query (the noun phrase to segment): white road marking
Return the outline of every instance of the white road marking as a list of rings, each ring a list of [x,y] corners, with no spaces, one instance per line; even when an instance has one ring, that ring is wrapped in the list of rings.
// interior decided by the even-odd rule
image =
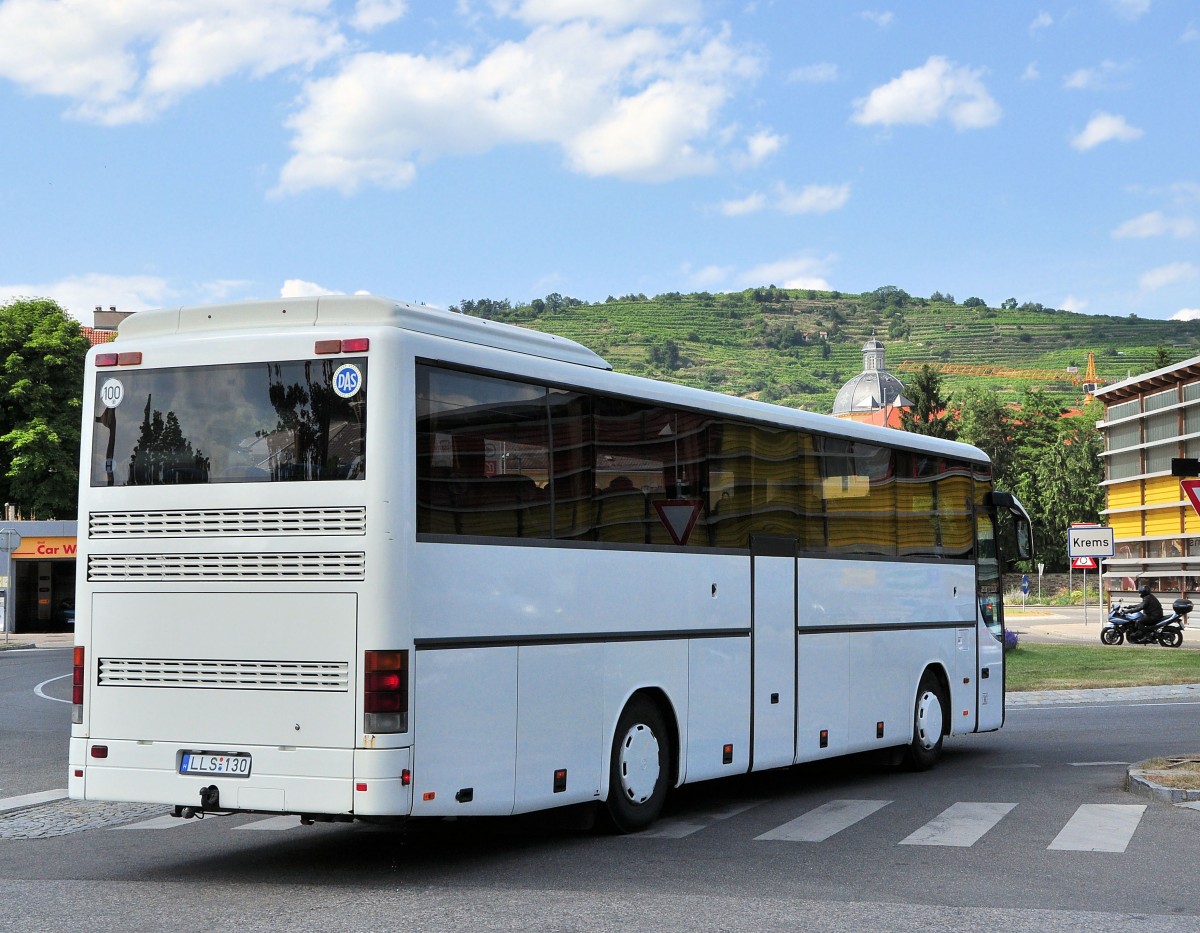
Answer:
[[[236,827],[237,830],[278,831],[284,831],[299,827],[301,825],[299,816],[293,815],[282,815],[267,818]]]
[[[892,801],[876,800],[833,800],[757,837],[755,840],[801,842],[819,842],[827,839],[888,805]]]
[[[973,845],[1015,807],[1016,803],[958,802],[945,810],[936,818],[901,841],[901,845],[920,845],[966,847]]]
[[[0,798],[0,813],[21,809],[39,804],[52,802],[66,798],[67,794],[67,789],[57,789],[4,798]]]
[[[760,805],[761,801],[748,802],[737,802],[695,813],[688,818],[681,817],[664,819],[654,824],[653,828],[639,833],[632,834],[627,838],[636,839],[658,838],[677,839],[683,838],[711,826],[714,822],[727,819]]]
[[[1080,806],[1059,834],[1047,848],[1053,850],[1107,852],[1124,852],[1136,829],[1146,809],[1144,805],[1086,804]]]
[[[34,690],[35,694],[41,698],[57,702],[70,703],[72,700],[49,696],[43,692],[43,687],[55,681],[63,679],[72,676],[71,674],[64,674],[44,681],[35,686]]]

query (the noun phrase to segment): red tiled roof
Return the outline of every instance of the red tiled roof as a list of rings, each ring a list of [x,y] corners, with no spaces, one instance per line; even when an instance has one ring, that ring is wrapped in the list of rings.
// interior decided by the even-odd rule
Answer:
[[[85,337],[89,339],[91,345],[95,346],[107,343],[113,341],[117,335],[116,330],[104,330],[85,325],[81,327],[81,331]]]

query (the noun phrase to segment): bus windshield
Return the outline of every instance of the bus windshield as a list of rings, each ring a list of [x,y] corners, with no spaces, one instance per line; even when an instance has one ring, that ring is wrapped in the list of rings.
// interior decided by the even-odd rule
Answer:
[[[361,479],[365,477],[366,359],[341,357],[335,360],[303,360],[173,368],[101,370],[97,375],[90,471],[91,486],[116,486]]]

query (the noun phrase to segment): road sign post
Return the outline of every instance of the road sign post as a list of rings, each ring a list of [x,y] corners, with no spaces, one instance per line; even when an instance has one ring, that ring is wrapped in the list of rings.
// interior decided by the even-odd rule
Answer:
[[[1093,568],[1097,570],[1097,580],[1100,581],[1099,558],[1115,556],[1115,534],[1112,528],[1093,524],[1072,524],[1068,531],[1068,553],[1072,568],[1079,567],[1082,571],[1083,578],[1082,587],[1085,626],[1088,621],[1086,591],[1086,579],[1087,569]]]

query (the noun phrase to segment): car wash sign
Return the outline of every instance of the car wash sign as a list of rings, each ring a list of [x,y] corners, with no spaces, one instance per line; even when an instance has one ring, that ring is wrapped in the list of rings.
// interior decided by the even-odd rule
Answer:
[[[1115,556],[1115,541],[1114,532],[1111,527],[1092,525],[1072,525],[1068,532],[1068,555],[1072,558],[1101,558]]]

